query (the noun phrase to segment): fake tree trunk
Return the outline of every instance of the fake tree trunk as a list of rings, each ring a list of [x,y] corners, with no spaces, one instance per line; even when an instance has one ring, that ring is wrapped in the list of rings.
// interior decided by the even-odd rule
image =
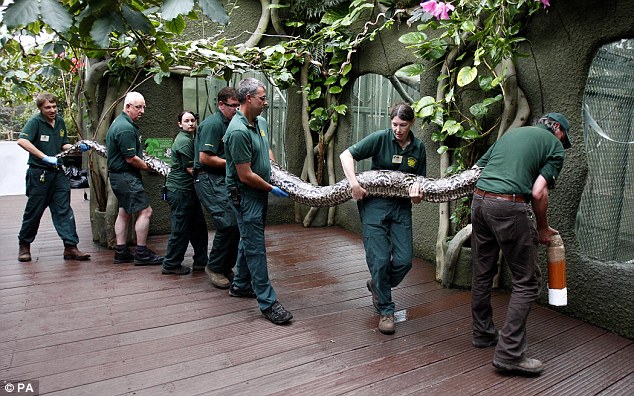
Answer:
[[[497,139],[504,135],[508,130],[525,125],[530,114],[530,108],[524,92],[518,84],[515,65],[511,59],[505,59],[493,69],[496,77],[500,76],[504,73],[502,88],[504,102],[498,130]],[[439,205],[440,221],[436,249],[437,266],[436,277],[445,288],[451,286],[456,264],[459,256],[458,252],[471,235],[471,223],[458,231],[448,244],[446,250],[442,247],[448,236],[449,226],[449,203]],[[443,170],[449,165],[446,153],[441,156],[441,177],[445,176]],[[498,274],[494,279],[494,287],[498,287],[502,259],[501,252],[498,261]],[[439,90],[438,94],[444,94]]]
[[[89,138],[105,145],[106,134],[113,119],[121,110],[122,99],[130,85],[116,83],[112,80],[104,81],[107,64],[102,61],[94,64],[87,70],[85,96],[90,124]],[[114,232],[114,225],[118,210],[118,203],[111,189],[108,178],[107,159],[91,151],[89,155],[90,185],[90,214],[93,239],[102,245],[112,248],[117,244]],[[99,89],[106,89],[105,94],[99,94]],[[98,103],[98,96],[103,98],[103,103]],[[135,233],[128,233],[133,239]]]

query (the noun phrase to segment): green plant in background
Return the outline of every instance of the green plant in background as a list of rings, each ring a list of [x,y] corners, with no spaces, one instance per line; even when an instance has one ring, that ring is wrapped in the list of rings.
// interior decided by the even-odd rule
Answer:
[[[525,39],[520,35],[530,16],[543,7],[549,6],[549,0],[461,0],[454,4],[431,0],[421,3],[421,7],[412,14],[407,23],[416,24],[417,30],[401,36],[400,41],[412,49],[421,62],[407,67],[407,72],[413,76],[435,71],[438,73],[436,95],[423,97],[413,105],[418,116],[436,127],[431,136],[438,145],[437,151],[440,156],[441,178],[448,173],[462,170],[472,165],[479,156],[476,143],[485,138],[497,128],[498,137],[511,128],[523,125],[529,118],[529,106],[516,78],[514,60],[521,55],[520,45]],[[439,204],[439,225],[436,247],[437,271],[443,272],[446,265],[444,245],[450,230],[450,219],[463,227],[469,220],[469,201],[463,199],[451,216],[448,203]],[[491,120],[491,107],[502,104],[501,115]],[[459,233],[465,238],[454,242],[461,245],[471,233]]]

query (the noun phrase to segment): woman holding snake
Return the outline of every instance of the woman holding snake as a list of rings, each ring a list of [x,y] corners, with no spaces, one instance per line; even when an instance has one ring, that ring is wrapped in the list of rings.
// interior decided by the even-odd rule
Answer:
[[[398,171],[426,176],[426,153],[422,141],[414,136],[411,129],[415,122],[414,110],[407,104],[402,102],[395,105],[390,112],[391,128],[374,132],[350,147],[340,155],[343,169],[350,186],[352,198],[357,201],[363,228],[363,237],[367,263],[371,277],[367,282],[367,288],[372,294],[372,301],[380,316],[378,327],[383,334],[394,334],[394,317],[395,304],[392,300],[391,288],[398,286],[412,266],[413,253],[411,203],[419,204],[424,197],[419,183],[414,183],[409,190],[410,198],[388,198],[367,196],[367,191],[359,184],[355,172],[355,162],[368,158],[372,159],[371,169]]]
[[[207,263],[207,254],[208,236],[206,223],[200,202],[194,189],[194,178],[193,174],[194,158],[194,135],[197,129],[197,121],[195,115],[190,111],[185,110],[178,115],[178,124],[180,130],[172,146],[172,166],[167,178],[166,187],[167,191],[165,199],[170,206],[172,228],[162,266],[162,274],[187,275],[191,268],[181,265],[189,243],[194,247],[193,267],[204,268]]]

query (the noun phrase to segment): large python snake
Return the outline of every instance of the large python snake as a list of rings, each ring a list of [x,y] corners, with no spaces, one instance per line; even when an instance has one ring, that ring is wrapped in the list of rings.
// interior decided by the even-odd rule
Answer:
[[[423,194],[423,200],[437,203],[455,200],[465,196],[471,195],[481,172],[480,168],[475,167],[445,178],[435,179],[396,171],[378,170],[366,171],[357,175],[358,182],[368,192],[369,196],[375,196],[397,198],[409,198],[409,188],[416,180],[420,183]],[[329,207],[341,204],[352,198],[349,185],[346,179],[329,186],[316,186],[303,180],[287,171],[271,160],[271,183],[285,191],[294,201],[314,207]],[[107,157],[106,147],[94,141],[88,140],[80,140],[69,149],[57,155],[57,157],[81,154],[80,143],[85,144],[103,157]],[[143,159],[153,171],[166,177],[170,171],[170,166],[163,161],[144,152]]]

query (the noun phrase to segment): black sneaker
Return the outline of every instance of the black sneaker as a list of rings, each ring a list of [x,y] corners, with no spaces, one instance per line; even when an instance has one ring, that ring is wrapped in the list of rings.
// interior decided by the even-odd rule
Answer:
[[[252,298],[256,298],[256,294],[254,293],[253,289],[249,287],[248,289],[241,289],[237,288],[233,283],[230,286],[229,290],[229,294],[231,297]]]
[[[166,274],[166,275],[170,274],[179,275],[186,275],[190,273],[190,269],[191,268],[180,265],[180,266],[173,268],[162,268],[162,274]]]
[[[272,306],[265,310],[261,311],[263,315],[273,323],[278,325],[286,323],[292,319],[293,315],[288,311],[276,300]]]
[[[115,250],[114,260],[114,264],[129,263],[133,262],[135,260],[135,256],[131,253],[129,249],[126,248],[125,250],[121,251]]]
[[[163,261],[163,256],[159,256],[154,253],[151,249],[147,248],[141,253],[136,252],[134,256],[134,263],[136,266],[155,265],[161,265]]]

